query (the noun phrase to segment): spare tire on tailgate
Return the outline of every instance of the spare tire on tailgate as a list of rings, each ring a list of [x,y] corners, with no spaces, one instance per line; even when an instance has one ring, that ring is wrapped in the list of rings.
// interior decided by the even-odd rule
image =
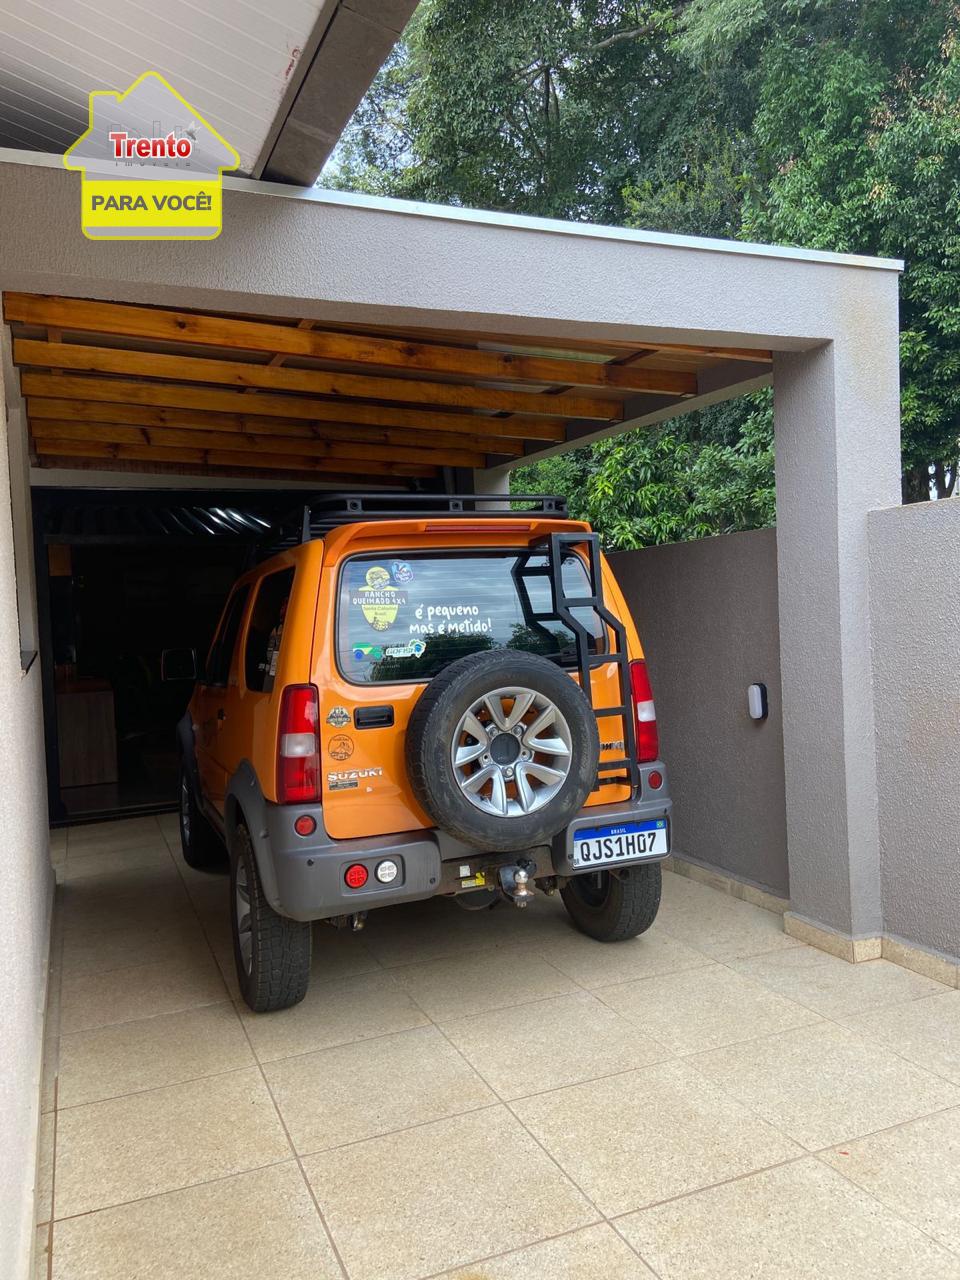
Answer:
[[[470,655],[450,664],[429,683],[413,710],[406,734],[407,772],[419,803],[436,825],[461,840],[486,851],[518,851],[547,842],[575,816],[596,784],[600,744],[596,718],[579,684],[555,664],[539,656],[515,650],[506,649]]]

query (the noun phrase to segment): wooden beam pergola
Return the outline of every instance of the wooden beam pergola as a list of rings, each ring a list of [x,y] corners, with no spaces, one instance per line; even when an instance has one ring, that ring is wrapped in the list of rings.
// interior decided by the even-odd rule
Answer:
[[[770,361],[770,352],[734,348],[565,342],[545,348],[542,340],[458,332],[376,330],[324,326],[322,322],[213,314],[84,299],[10,293],[3,296],[3,315],[13,332],[13,355],[26,401],[33,457],[37,465],[143,465],[245,475],[287,473],[321,478],[355,476],[439,482],[441,468],[483,469],[492,460],[521,459],[529,448],[564,443],[573,423],[614,424],[624,419],[626,400],[648,395],[681,401],[698,393],[698,373],[728,360]]]

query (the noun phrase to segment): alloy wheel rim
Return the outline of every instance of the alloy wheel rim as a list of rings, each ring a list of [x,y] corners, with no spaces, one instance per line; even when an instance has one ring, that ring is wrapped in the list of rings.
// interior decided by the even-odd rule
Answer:
[[[234,905],[239,952],[245,973],[249,975],[252,968],[252,929],[249,888],[245,864],[241,859],[236,868]]]
[[[569,725],[559,708],[546,695],[526,687],[510,686],[488,692],[475,701],[460,719],[452,739],[450,756],[456,783],[469,802],[482,812],[503,818],[523,817],[542,809],[558,794],[569,776],[572,760],[572,745]]]
[[[185,843],[189,844],[191,829],[190,818],[189,791],[186,777],[182,777],[181,781],[180,800],[180,817],[181,829]]]

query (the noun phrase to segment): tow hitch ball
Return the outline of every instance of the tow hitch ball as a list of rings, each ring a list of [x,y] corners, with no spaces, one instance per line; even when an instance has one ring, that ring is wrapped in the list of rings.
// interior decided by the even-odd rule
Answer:
[[[501,867],[498,874],[500,888],[504,895],[513,901],[518,908],[524,908],[534,896],[534,891],[530,883],[531,872],[535,870],[535,865],[525,861],[519,861],[518,863]]]

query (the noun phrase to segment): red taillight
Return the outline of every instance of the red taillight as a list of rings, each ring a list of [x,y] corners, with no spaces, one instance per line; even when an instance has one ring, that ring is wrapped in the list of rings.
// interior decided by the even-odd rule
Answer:
[[[367,882],[369,873],[366,867],[362,864],[357,863],[348,867],[345,873],[344,877],[346,885],[353,889],[358,889],[363,887]]]
[[[637,752],[638,763],[647,763],[657,760],[659,753],[659,748],[655,706],[645,660],[637,660],[630,663],[631,689],[634,709]]]
[[[294,828],[297,834],[302,837],[308,837],[316,831],[317,825],[316,821],[312,815],[306,814],[302,814],[295,819]]]
[[[318,690],[312,685],[287,686],[283,692],[280,715],[277,772],[277,797],[280,804],[312,802],[320,800],[320,763],[318,734],[319,706]]]
[[[646,777],[647,784],[650,789],[659,790],[663,784],[663,778],[661,773],[657,770],[651,770]]]

